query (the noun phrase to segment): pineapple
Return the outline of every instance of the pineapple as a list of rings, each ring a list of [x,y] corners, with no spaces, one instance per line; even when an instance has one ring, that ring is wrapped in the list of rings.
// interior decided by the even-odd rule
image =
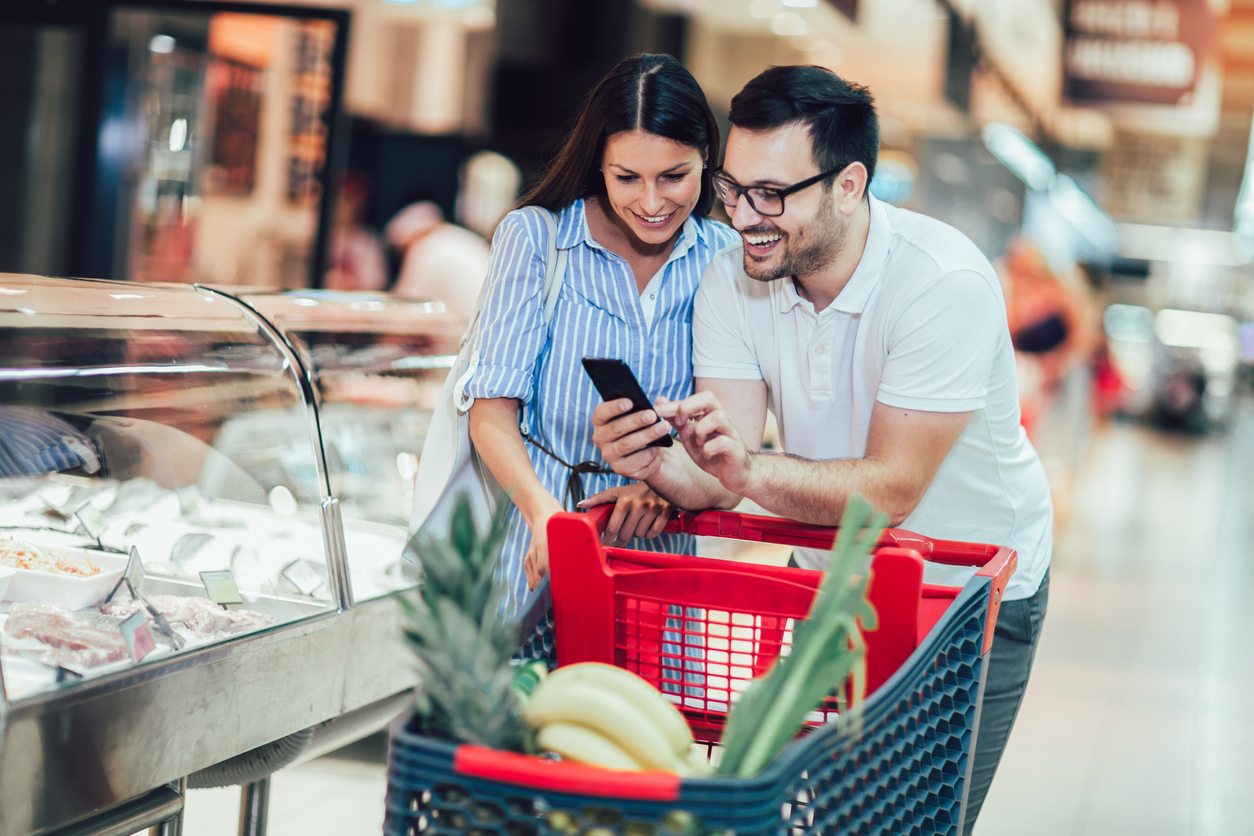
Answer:
[[[418,596],[398,596],[406,613],[404,632],[408,644],[416,656],[421,679],[415,711],[414,730],[433,738],[526,752],[530,735],[521,718],[521,702],[512,686],[516,671],[509,661],[519,645],[516,628],[501,617],[498,606],[504,591],[493,575],[505,533],[504,518],[508,503],[501,503],[486,535],[478,532],[468,500],[463,495],[456,502],[447,543],[415,535],[408,546],[421,560],[425,577]]]

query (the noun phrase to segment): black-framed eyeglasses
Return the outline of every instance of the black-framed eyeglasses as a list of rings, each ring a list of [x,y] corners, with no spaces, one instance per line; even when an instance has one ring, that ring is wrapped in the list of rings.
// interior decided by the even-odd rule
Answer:
[[[726,176],[721,167],[713,173],[712,180],[715,193],[721,202],[729,207],[734,207],[742,195],[748,199],[751,207],[757,214],[766,217],[778,217],[784,213],[784,198],[841,172],[848,165],[842,165],[781,189],[776,188],[739,185]]]

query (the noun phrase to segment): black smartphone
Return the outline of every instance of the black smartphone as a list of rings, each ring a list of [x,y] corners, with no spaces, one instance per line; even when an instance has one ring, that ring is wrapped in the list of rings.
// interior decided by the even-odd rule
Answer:
[[[631,369],[625,362],[617,359],[590,357],[583,357],[582,364],[604,401],[626,398],[631,400],[633,407],[626,415],[654,408]],[[668,447],[673,445],[672,436],[668,434],[652,441],[646,446],[653,447]]]

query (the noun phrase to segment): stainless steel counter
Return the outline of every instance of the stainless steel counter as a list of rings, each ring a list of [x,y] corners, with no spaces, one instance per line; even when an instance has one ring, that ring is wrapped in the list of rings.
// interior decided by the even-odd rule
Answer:
[[[111,677],[67,687],[54,695],[14,703],[0,722],[0,835],[24,836],[59,827],[172,782],[248,750],[405,692],[416,684],[411,658],[401,642],[398,605],[391,599],[381,599],[342,613],[328,614],[150,665],[141,665]]]
[[[359,302],[322,294],[315,299],[330,324],[316,341],[279,328],[255,302],[197,288],[5,276],[2,282],[40,317],[0,304],[0,334],[10,346],[20,345],[28,321],[40,322],[46,345],[65,328],[77,335],[117,334],[118,349],[94,370],[126,383],[118,388],[129,400],[102,400],[96,389],[56,389],[77,361],[48,353],[0,360],[0,403],[23,404],[25,380],[46,376],[42,406],[89,420],[148,409],[141,416],[217,445],[225,419],[248,417],[256,399],[246,385],[249,373],[274,382],[269,403],[290,409],[305,445],[294,471],[308,482],[288,481],[304,512],[317,510],[329,590],[321,597],[253,594],[249,605],[279,620],[271,627],[7,700],[0,675],[0,836],[63,836],[129,832],[180,812],[180,790],[188,776],[310,728],[305,758],[380,729],[406,705],[417,680],[411,656],[403,644],[398,604],[391,598],[357,599],[348,576],[355,557],[345,539],[346,524],[389,526],[403,533],[404,498],[385,507],[345,477],[348,441],[338,443],[330,468],[323,405],[370,409],[386,391],[388,415],[410,415],[439,383],[454,330],[438,303],[389,309],[380,346],[331,353],[341,332],[365,334],[382,301],[358,312]],[[426,425],[398,422],[389,437],[401,446],[396,453],[370,448],[371,461],[391,462],[386,491],[394,492],[415,464],[422,440],[404,428]],[[215,362],[203,364],[220,377],[225,363],[237,370],[236,403],[218,411],[189,359],[202,350],[213,354]],[[145,589],[151,593],[189,594],[174,588],[185,581],[149,577]],[[144,352],[164,352],[161,363],[144,366],[130,361]],[[320,334],[312,305],[304,304],[302,324]],[[396,334],[420,333],[429,326],[431,339],[400,341]],[[324,390],[319,372],[336,377],[337,390]],[[368,466],[353,464],[366,482],[376,478]],[[64,392],[88,399],[64,407]],[[135,350],[127,347],[127,333],[136,333]],[[374,540],[357,547],[362,560]],[[200,421],[195,409],[215,414]],[[315,362],[325,354],[338,365]],[[95,307],[76,300],[101,298]]]

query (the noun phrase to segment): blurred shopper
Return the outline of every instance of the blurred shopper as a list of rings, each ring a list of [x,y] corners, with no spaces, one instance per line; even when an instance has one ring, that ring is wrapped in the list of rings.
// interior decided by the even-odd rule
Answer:
[[[507,157],[491,151],[482,151],[473,155],[464,162],[459,173],[459,189],[455,208],[457,221],[463,226],[480,234],[486,239],[490,237],[500,219],[514,206],[522,180],[518,167]]]
[[[596,409],[594,440],[618,474],[646,481],[661,495],[684,508],[732,507],[745,497],[779,515],[816,524],[837,525],[850,495],[860,493],[889,515],[891,523],[937,538],[1010,545],[1018,551],[1018,569],[1008,585],[998,619],[977,740],[966,827],[974,825],[1025,689],[1046,606],[1053,515],[1045,472],[1019,424],[1015,360],[1000,283],[990,263],[964,235],[941,222],[880,202],[867,193],[878,153],[878,121],[869,92],[819,67],[775,67],[754,78],[732,101],[727,155],[713,182],[743,243],[717,255],[700,284],[693,309],[695,395],[678,402],[658,399],[656,413],[668,420],[640,429],[652,415],[622,417],[625,401],[607,403]],[[777,416],[784,455],[758,452],[768,408]],[[962,584],[971,570],[929,565],[930,582]],[[805,568],[823,569],[824,553],[798,549],[793,559]],[[644,447],[673,426],[683,444],[668,448]]]
[[[402,265],[393,293],[411,299],[437,299],[443,302],[449,312],[467,322],[471,318],[487,272],[488,262],[488,246],[482,237],[457,225],[445,222],[439,206],[429,201],[421,201],[405,207],[386,226],[386,236],[389,243],[403,255]]]
[[[1013,344],[1018,355],[1021,421],[1031,438],[1037,419],[1049,409],[1050,404],[1067,374],[1096,350],[1099,334],[1091,311],[1086,310],[1087,296],[1083,293],[1080,275],[1068,276],[1072,281],[1068,284],[1053,271],[1041,251],[1022,237],[1011,242],[998,264],[1008,311],[1008,322]]]
[[[326,289],[352,291],[380,291],[386,287],[388,277],[385,255],[377,233],[364,223],[372,188],[371,180],[365,173],[350,170],[344,173],[340,186],[330,246],[329,265],[323,284]]]
[[[654,543],[633,542],[633,547],[692,554],[691,537],[659,535],[672,507],[647,488],[612,473],[598,458],[591,437],[591,416],[600,399],[580,364],[585,355],[628,360],[644,389],[654,397],[683,398],[692,392],[690,317],[699,277],[716,253],[735,243],[733,231],[707,218],[715,195],[706,164],[719,156],[718,126],[700,87],[681,63],[666,55],[641,55],[621,61],[593,90],[568,140],[544,178],[519,204],[551,211],[556,218],[556,247],[570,252],[552,321],[545,327],[542,294],[549,234],[541,216],[533,210],[511,212],[501,221],[493,239],[493,261],[481,314],[479,364],[465,391],[476,399],[469,412],[471,436],[478,452],[500,484],[514,496],[500,562],[507,587],[506,613],[515,612],[548,569],[546,521],[582,498],[585,489],[617,503],[610,528],[620,541],[656,536]]]

